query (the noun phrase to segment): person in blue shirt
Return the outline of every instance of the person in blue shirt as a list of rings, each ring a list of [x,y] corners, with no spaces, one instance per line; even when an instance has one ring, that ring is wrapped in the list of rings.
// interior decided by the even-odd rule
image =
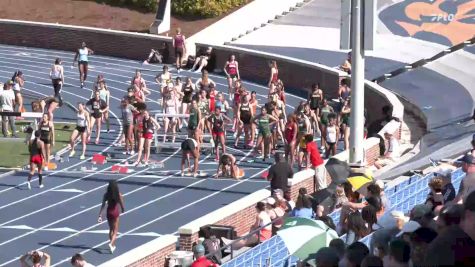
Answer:
[[[315,216],[314,212],[312,208],[312,202],[311,197],[307,195],[307,192],[304,187],[299,190],[299,195],[296,201],[295,208],[292,210],[291,215],[293,217],[309,218],[310,219],[314,218]]]

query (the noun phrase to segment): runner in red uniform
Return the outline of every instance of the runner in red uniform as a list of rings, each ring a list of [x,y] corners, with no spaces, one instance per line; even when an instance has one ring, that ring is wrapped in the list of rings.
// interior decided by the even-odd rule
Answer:
[[[109,247],[112,254],[116,248],[116,241],[117,235],[119,228],[119,219],[120,213],[124,213],[125,210],[123,197],[119,190],[116,180],[113,180],[109,182],[107,190],[103,197],[102,204],[99,214],[98,221],[100,224],[102,221],[102,214],[107,201],[107,210],[106,214],[109,227],[109,238],[110,240]],[[121,210],[119,210],[119,205],[120,207]]]
[[[209,130],[212,134],[213,139],[215,143],[216,155],[216,160],[219,161],[219,144],[221,144],[223,154],[226,153],[225,144],[225,123],[226,121],[231,122],[231,120],[225,115],[221,113],[221,108],[216,106],[215,111],[215,112],[210,115],[207,119],[209,123],[207,124],[209,128]]]
[[[34,132],[35,139],[29,141],[30,159],[30,172],[28,176],[27,187],[31,190],[31,185],[30,183],[31,179],[35,172],[35,169],[37,169],[39,178],[39,187],[43,189],[42,176],[42,165],[45,160],[46,156],[44,142],[40,140],[41,132],[38,130]]]
[[[271,71],[269,80],[268,85],[270,87],[272,83],[276,83],[278,80],[278,69],[277,64],[275,60],[272,60],[270,63],[270,67]]]
[[[224,71],[227,77],[228,84],[228,88],[229,100],[232,101],[232,93],[233,95],[232,88],[232,84],[234,80],[236,80],[240,79],[238,64],[238,63],[235,59],[235,55],[231,55],[226,63],[224,67]]]
[[[176,30],[176,34],[173,39],[173,46],[175,50],[176,63],[176,67],[179,74],[180,73],[182,60],[183,60],[183,56],[186,55],[185,35],[181,34],[181,28],[177,28]]]
[[[285,155],[286,159],[292,167],[293,167],[295,160],[296,147],[297,135],[298,126],[297,122],[297,118],[295,114],[293,114],[289,116],[287,123],[285,127],[284,136],[285,134]]]

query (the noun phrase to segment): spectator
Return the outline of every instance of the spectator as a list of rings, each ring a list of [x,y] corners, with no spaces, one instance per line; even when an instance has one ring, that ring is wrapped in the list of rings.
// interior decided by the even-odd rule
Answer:
[[[368,255],[363,260],[361,264],[361,267],[383,267],[383,262],[380,258],[376,256]]]
[[[271,221],[273,221],[272,228],[272,233],[275,234],[282,226],[284,222],[285,213],[285,209],[281,207],[286,204],[284,204],[281,200],[276,200],[272,197],[268,197],[266,201],[268,207],[267,211],[270,217]]]
[[[444,205],[454,200],[456,195],[456,191],[451,181],[451,175],[449,172],[448,174],[444,174],[439,176],[441,178],[442,182],[442,187],[441,191],[443,196],[443,201]]]
[[[223,237],[221,239],[226,246],[234,242],[232,245],[233,249],[237,250],[245,246],[251,246],[255,245],[260,242],[264,241],[270,238],[272,234],[272,228],[271,221],[270,217],[266,211],[266,204],[262,202],[258,202],[256,205],[256,209],[257,213],[255,218],[255,222],[251,228],[251,232],[260,228],[261,228],[257,233],[248,237],[249,238],[241,239],[236,242],[232,240],[227,239]]]
[[[168,56],[169,52],[168,49],[168,45],[164,42],[162,45],[162,47],[156,50],[152,48],[146,60],[141,64],[146,65],[153,63],[156,63],[161,64],[168,61]],[[165,55],[166,53],[166,57]]]
[[[362,217],[365,222],[367,227],[370,232],[372,232],[376,230],[381,228],[377,223],[377,211],[375,207],[371,205],[368,205],[362,209]]]
[[[191,267],[214,267],[219,266],[214,263],[206,258],[205,255],[205,249],[203,245],[201,244],[197,244],[193,249],[195,261],[192,263]]]
[[[366,245],[360,242],[354,242],[354,243],[348,246],[346,250],[345,255],[342,260],[341,259],[338,266],[343,267],[360,267],[363,260],[369,253],[369,251]]]
[[[208,63],[211,58],[212,49],[213,48],[209,47],[203,52],[202,52],[200,56],[196,58],[195,62],[193,66],[190,70],[190,71],[194,71],[197,66],[198,66],[198,69],[194,72],[198,73],[202,71],[208,64]]]
[[[430,191],[427,197],[425,204],[429,207],[434,211],[435,210],[437,206],[439,206],[443,205],[442,184],[442,179],[438,177],[433,177],[430,181],[428,185],[430,189]]]
[[[291,216],[294,217],[298,217],[307,218],[311,219],[315,217],[314,210],[313,212],[312,206],[312,202],[310,198],[307,194],[307,192],[305,188],[301,188],[299,191],[299,195],[296,201],[296,203],[295,207],[292,211]]]
[[[39,251],[31,251],[23,255],[20,259],[21,267],[50,267],[51,265],[51,259],[50,255],[45,252]],[[44,263],[45,264],[41,265],[41,262],[44,258]],[[31,262],[32,265],[29,264],[28,261]]]
[[[368,186],[368,193],[372,195],[373,196],[379,196],[381,200],[382,205],[384,209],[384,210],[388,210],[391,206],[390,202],[386,195],[385,194],[384,190],[385,186],[383,181],[379,180],[377,180],[374,182],[375,183]],[[379,189],[379,190],[376,188],[377,186]]]
[[[288,162],[286,162],[282,154],[283,153],[275,153],[275,164],[269,169],[267,178],[270,182],[272,191],[277,190],[275,189],[280,189],[284,192],[288,190],[288,179],[293,177],[293,171],[291,167]]]
[[[421,228],[421,226],[418,222],[412,221],[408,221],[408,222],[404,224],[401,230],[396,236],[397,237],[401,237],[404,241],[409,242],[410,242],[410,237],[413,232],[420,228]]]
[[[314,135],[310,134],[305,135],[305,139],[307,155],[307,166],[310,166],[310,162],[312,167],[315,172],[314,181],[315,187],[315,191],[323,189],[327,187],[325,168],[324,164],[319,151],[317,143],[313,141],[313,136]]]
[[[218,264],[221,264],[222,255],[221,248],[221,243],[219,239],[214,235],[211,234],[209,228],[204,229],[204,235],[205,239],[202,244],[204,246],[205,250],[205,254],[209,254],[212,253],[211,257],[209,259],[214,262]]]
[[[413,232],[410,236],[411,256],[411,260],[412,266],[416,267],[421,266],[425,266],[424,261],[425,256],[429,243],[433,241],[437,236],[437,232],[430,228],[425,228],[421,227]]]
[[[437,227],[437,231],[440,233],[448,227],[452,225],[459,225],[462,217],[463,215],[464,209],[463,205],[459,204],[451,204],[444,206],[441,210],[439,215],[436,221]]]
[[[351,64],[351,52],[348,52],[346,60],[344,62],[340,67],[340,69],[348,73],[349,74],[351,74],[352,65]]]
[[[337,185],[335,190],[335,194],[331,196],[334,198],[334,205],[331,211],[329,212],[333,212],[333,210],[341,208],[341,207],[349,201],[345,193],[345,191],[342,185]]]
[[[86,261],[82,255],[78,253],[73,256],[72,255],[71,262],[70,260],[72,266],[77,267],[94,267],[94,266],[86,262]]]
[[[378,196],[371,196],[366,198],[366,204],[375,208],[377,214],[377,218],[379,218],[384,214],[384,210],[383,206],[381,202],[381,198]]]
[[[435,230],[437,227],[434,220],[433,221],[434,215],[430,207],[424,204],[419,204],[414,207],[411,211],[410,216],[410,220],[416,221],[417,222],[423,227],[429,227]]]
[[[345,243],[348,245],[352,244],[353,242],[357,241],[362,238],[369,234],[369,231],[365,224],[365,222],[362,217],[360,212],[356,211],[351,213],[350,213],[347,220],[347,227],[348,231],[347,231]]]
[[[409,265],[410,255],[411,251],[410,250],[410,246],[406,241],[400,240],[395,240],[389,243],[389,254],[385,257],[384,262],[384,266],[387,267],[408,267]]]
[[[471,192],[475,191],[475,158],[472,153],[465,155],[461,160],[463,164],[462,163],[462,168],[466,175],[461,182],[459,191],[455,199],[454,200],[455,203],[458,203],[466,198]]]
[[[430,244],[425,257],[425,263],[429,266],[475,266],[475,254],[473,253],[475,250],[475,229],[474,225],[475,219],[475,193],[472,192],[466,199],[464,203],[464,209],[462,219],[459,225],[453,225],[449,226],[436,237]]]
[[[1,111],[13,112],[14,111],[15,101],[15,95],[12,89],[13,87],[13,82],[10,80],[5,83],[3,87],[3,91],[0,94],[0,99]],[[10,124],[11,132],[13,137],[17,138],[16,132],[15,121],[15,116],[2,116],[2,133],[4,137],[8,137],[8,133],[7,122]]]
[[[339,260],[343,259],[343,258],[345,254],[345,245],[344,241],[339,238],[337,238],[332,240],[331,240],[329,244],[329,247],[334,249],[338,256]]]
[[[370,241],[370,247],[372,254],[379,257],[382,259],[386,256],[389,251],[389,242],[394,239],[397,234],[401,231],[403,226],[409,219],[400,211],[392,211],[384,214],[378,221],[378,223],[382,228],[374,232]]]
[[[388,147],[384,156],[377,160],[374,164],[377,169],[380,169],[385,166],[391,164],[395,162],[399,159],[400,155],[399,148],[399,143],[397,139],[391,134],[393,133],[385,132],[384,135],[385,138],[388,142]]]
[[[316,267],[338,267],[339,259],[337,252],[332,248],[328,247],[323,247],[318,250],[315,256],[315,259]]]

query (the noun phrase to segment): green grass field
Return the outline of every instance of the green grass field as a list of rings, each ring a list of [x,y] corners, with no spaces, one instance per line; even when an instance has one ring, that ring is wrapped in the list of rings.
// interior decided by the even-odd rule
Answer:
[[[29,124],[26,122],[18,121],[16,125],[19,137],[23,139],[22,141],[13,141],[7,139],[0,140],[0,167],[7,168],[20,168],[28,164],[29,158],[29,154],[27,145],[23,141],[26,137],[26,134],[21,131],[21,128]],[[74,125],[68,124],[61,124],[59,123],[55,125],[55,145],[51,154],[54,155],[54,152],[59,150],[65,147],[69,143],[69,139]]]

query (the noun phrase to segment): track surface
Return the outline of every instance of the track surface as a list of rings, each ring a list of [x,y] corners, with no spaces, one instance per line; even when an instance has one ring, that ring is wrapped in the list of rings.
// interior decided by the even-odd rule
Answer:
[[[122,133],[119,118],[119,101],[125,94],[126,89],[136,69],[141,69],[148,86],[153,91],[148,105],[151,110],[161,109],[156,101],[159,97],[158,87],[153,78],[162,68],[157,65],[142,66],[139,62],[95,55],[90,58],[89,78],[84,89],[79,88],[77,68],[70,68],[74,54],[69,52],[0,45],[0,80],[6,80],[18,69],[22,70],[26,80],[24,92],[42,97],[52,95],[53,91],[48,74],[54,58],[61,57],[65,68],[65,84],[62,95],[65,100],[75,104],[80,101],[85,102],[91,95],[92,82],[99,73],[104,75],[112,95],[110,102],[112,133],[101,133],[101,145],[88,144],[87,159],[81,162],[77,157],[58,164],[58,169],[45,174],[45,187],[39,190],[35,176],[31,191],[25,189],[26,172],[20,172],[14,175],[0,177],[0,266],[17,266],[19,255],[26,251],[38,249],[47,251],[52,257],[54,266],[68,266],[71,255],[78,252],[83,253],[91,264],[98,265],[161,235],[175,233],[180,226],[251,193],[269,186],[261,175],[269,167],[269,163],[247,163],[254,155],[248,150],[231,150],[247,174],[241,181],[223,179],[217,180],[205,176],[200,178],[180,177],[179,173],[181,152],[171,150],[152,155],[152,160],[165,161],[164,169],[136,168],[129,175],[110,174],[111,164],[101,165],[91,172],[80,172],[81,167],[94,167],[90,162],[92,154],[101,152],[116,153],[125,161],[120,149],[110,146]],[[97,223],[97,217],[101,200],[110,179],[116,179],[125,198],[126,211],[121,215],[117,249],[112,256],[108,249],[107,222]],[[202,155],[200,169],[210,175],[214,173],[217,167],[211,155]],[[245,82],[247,89],[257,91],[260,103],[264,103],[267,87]],[[210,75],[217,84],[219,91],[227,92],[226,82],[223,77]],[[74,121],[70,111],[63,108],[55,112],[58,118]],[[288,112],[302,99],[288,95]],[[180,76],[191,76],[195,82],[199,74],[182,72]],[[228,136],[228,147],[232,145],[231,136]]]

